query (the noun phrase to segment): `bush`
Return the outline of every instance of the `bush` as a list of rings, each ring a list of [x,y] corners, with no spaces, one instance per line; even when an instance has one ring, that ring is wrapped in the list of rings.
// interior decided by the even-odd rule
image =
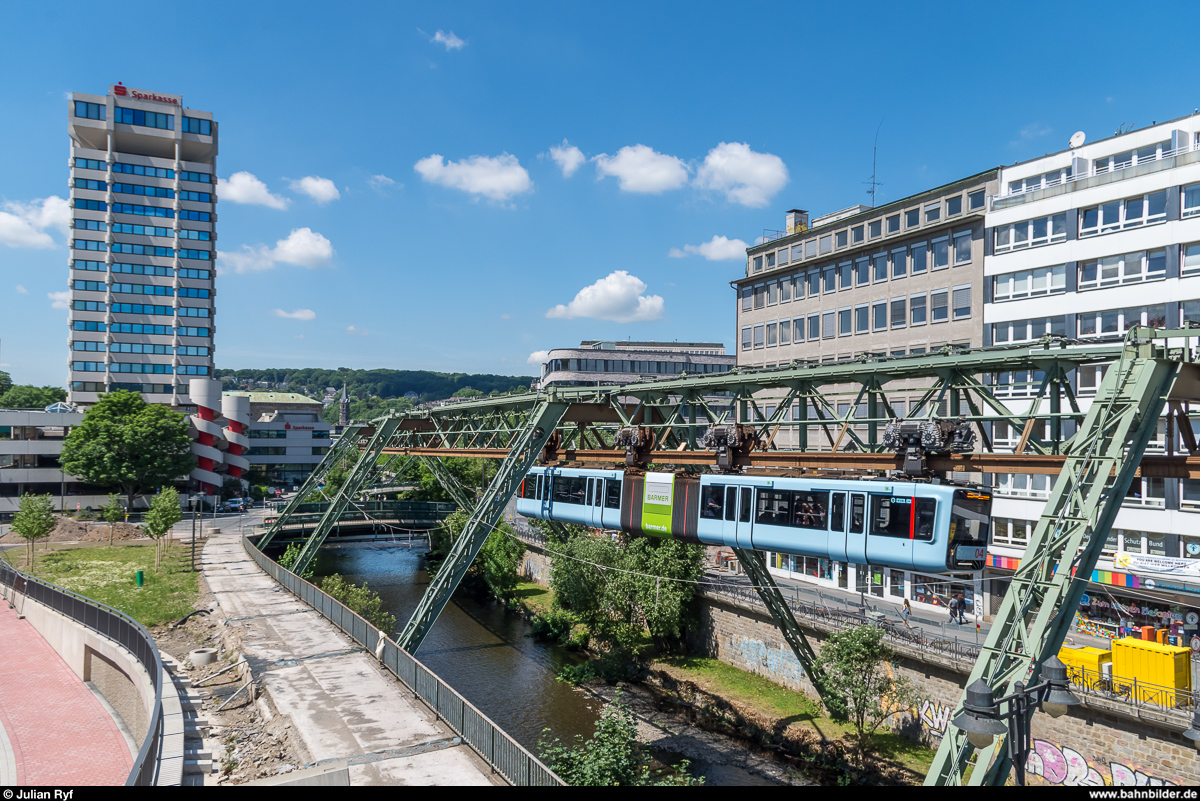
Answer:
[[[564,643],[570,638],[575,621],[573,616],[564,610],[554,609],[544,615],[538,615],[531,621],[531,634],[535,639],[552,640]]]
[[[383,610],[381,597],[376,593],[370,591],[366,582],[359,588],[336,573],[321,580],[320,588],[329,595],[342,603],[368,621],[373,626],[386,633],[395,630],[397,617]]]
[[[557,680],[571,685],[576,686],[596,678],[597,676],[593,662],[589,661],[576,665],[567,665],[560,669],[556,676]]]
[[[300,543],[293,542],[288,545],[284,553],[278,558],[277,563],[286,569],[291,570],[293,566],[299,558],[302,551],[302,547]],[[314,575],[313,559],[300,575],[301,578],[311,581]]]

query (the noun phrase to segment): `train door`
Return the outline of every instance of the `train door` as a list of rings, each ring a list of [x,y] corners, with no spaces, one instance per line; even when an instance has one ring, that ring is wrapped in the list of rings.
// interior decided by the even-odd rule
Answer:
[[[724,510],[722,525],[722,540],[724,544],[733,547],[737,547],[737,503],[739,486],[734,485],[725,487]]]
[[[853,493],[833,492],[830,501],[830,524],[831,538],[844,536],[846,560],[861,564],[865,562],[866,553],[865,514],[865,498],[863,493]],[[854,515],[857,509],[858,515]]]
[[[598,528],[603,528],[603,519],[602,519],[605,484],[605,480],[601,478],[596,478],[594,482],[593,492],[591,496],[591,516],[592,526]]]
[[[737,530],[736,539],[737,547],[749,549],[753,548],[752,539],[752,530],[754,511],[754,492],[752,487],[739,487]]]
[[[552,489],[552,475],[548,470],[539,476],[540,495],[539,495],[541,519],[548,520],[551,518],[552,509],[551,505]]]

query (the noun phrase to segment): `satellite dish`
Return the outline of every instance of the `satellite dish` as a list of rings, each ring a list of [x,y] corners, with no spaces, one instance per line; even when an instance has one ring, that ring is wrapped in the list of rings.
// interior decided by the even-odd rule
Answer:
[[[1069,146],[1072,148],[1079,148],[1085,141],[1086,137],[1084,131],[1078,131],[1072,135],[1069,141]]]

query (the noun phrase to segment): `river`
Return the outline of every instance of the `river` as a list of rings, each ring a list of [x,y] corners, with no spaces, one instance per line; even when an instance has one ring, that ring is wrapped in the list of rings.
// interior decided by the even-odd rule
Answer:
[[[578,734],[590,738],[603,703],[592,695],[556,680],[555,676],[563,666],[581,661],[580,656],[555,645],[539,642],[529,636],[529,626],[521,616],[507,612],[499,603],[481,601],[459,592],[441,614],[416,656],[428,667],[530,751],[538,754],[538,741],[548,727],[554,736],[569,742]],[[366,582],[402,626],[416,606],[429,581],[422,550],[368,543],[339,543],[321,549],[315,568],[318,577],[337,573],[356,583]],[[709,785],[773,785],[777,782],[734,765],[692,760],[693,772],[705,776]],[[679,755],[658,750],[654,754],[664,761],[675,762]]]

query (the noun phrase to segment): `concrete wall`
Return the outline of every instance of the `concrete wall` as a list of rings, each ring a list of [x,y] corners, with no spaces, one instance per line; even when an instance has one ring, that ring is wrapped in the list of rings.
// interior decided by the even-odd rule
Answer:
[[[113,640],[98,634],[53,610],[29,598],[19,596],[16,601],[18,609],[82,681],[90,681],[115,710],[140,746],[147,732],[147,723],[154,704],[155,688],[150,676],[132,654]]]
[[[1194,785],[1200,783],[1200,759],[1194,746],[1179,734],[1183,727],[1136,719],[1101,708],[1089,698],[1084,706],[1057,720],[1043,713],[1035,713],[1032,731],[1035,746],[1028,763],[1029,784],[1082,785],[1147,785],[1172,784]],[[700,604],[700,625],[691,635],[691,646],[701,653],[817,697],[803,669],[766,613],[731,599],[703,597]],[[967,677],[963,671],[902,657],[894,668],[914,684],[919,699],[911,713],[898,721],[895,730],[936,746],[945,731]],[[822,633],[805,629],[814,648],[820,651]]]

